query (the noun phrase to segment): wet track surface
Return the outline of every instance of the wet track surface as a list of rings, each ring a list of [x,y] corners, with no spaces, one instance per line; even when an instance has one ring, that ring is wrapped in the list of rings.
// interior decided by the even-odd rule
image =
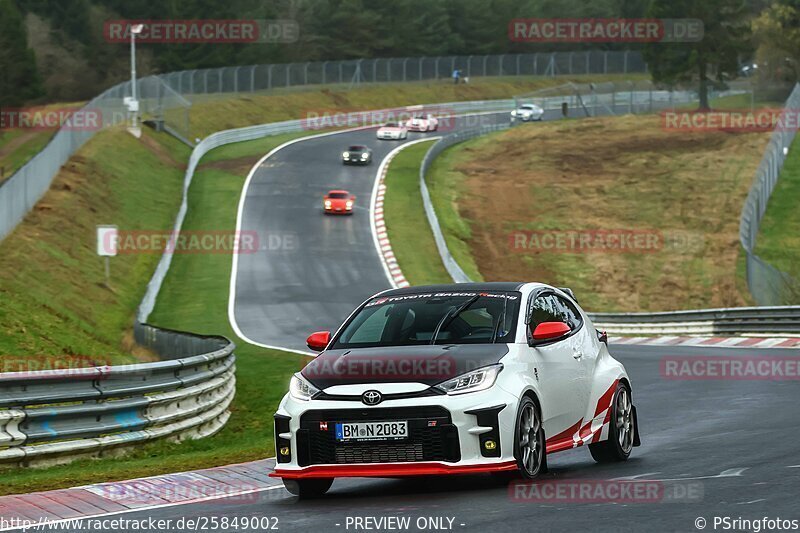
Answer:
[[[763,517],[800,518],[796,500],[800,485],[800,460],[795,436],[800,430],[800,412],[797,408],[800,386],[797,381],[678,381],[661,377],[661,357],[704,355],[764,356],[764,351],[737,349],[612,346],[611,352],[624,362],[631,377],[643,441],[626,463],[598,466],[583,447],[549,456],[550,470],[538,483],[589,480],[607,480],[624,477],[656,481],[656,496],[625,503],[515,500],[507,482],[485,475],[411,479],[339,479],[322,500],[299,501],[277,484],[275,489],[230,499],[134,512],[123,516],[128,519],[218,517],[276,517],[281,531],[366,531],[346,524],[349,517],[411,516],[409,531],[418,531],[416,520],[421,517],[447,517],[454,521],[442,530],[503,531],[623,530],[696,531],[694,521],[700,516],[711,522],[715,515],[759,519]],[[776,357],[799,357],[800,351],[775,349],[767,354]],[[378,527],[373,530],[386,531],[389,527]]]
[[[371,232],[369,206],[377,171],[383,158],[404,141],[378,141],[374,129],[333,134],[301,141],[286,147],[271,156],[256,170],[247,189],[241,219],[241,232],[257,232],[262,249],[257,254],[239,254],[235,292],[235,321],[245,337],[259,343],[305,351],[304,338],[314,330],[335,330],[354,308],[371,295],[391,287],[382,266]],[[322,211],[322,198],[330,189],[346,189],[357,197],[353,216],[325,215]],[[508,113],[461,118],[433,133],[409,133],[408,141],[430,136],[442,135],[466,127],[508,121]],[[342,165],[341,152],[352,144],[364,144],[373,149],[373,163],[365,166]]]

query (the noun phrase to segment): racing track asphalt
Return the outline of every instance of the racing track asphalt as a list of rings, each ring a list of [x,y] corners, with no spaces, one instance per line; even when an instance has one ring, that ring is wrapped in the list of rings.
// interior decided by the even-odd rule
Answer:
[[[796,436],[800,430],[800,413],[797,408],[800,386],[799,381],[674,381],[660,376],[660,359],[665,356],[721,355],[799,357],[800,350],[773,349],[761,351],[743,348],[704,348],[612,345],[611,352],[625,364],[631,377],[642,435],[642,447],[635,448],[629,462],[601,466],[594,463],[585,447],[549,456],[550,471],[542,480],[606,480],[628,476],[660,481],[666,495],[680,495],[682,488],[692,492],[682,501],[640,501],[633,503],[590,503],[515,501],[510,498],[508,485],[488,475],[409,479],[337,479],[327,496],[319,500],[298,501],[281,487],[240,499],[219,500],[124,514],[126,519],[220,517],[277,517],[279,530],[292,532],[367,531],[346,526],[348,517],[412,516],[410,531],[419,531],[413,523],[419,517],[453,517],[453,531],[694,531],[697,517],[708,520],[706,530],[712,531],[713,516],[800,519],[797,496],[800,491],[800,461]]]
[[[233,298],[229,310],[232,326],[241,337],[256,344],[310,353],[305,344],[306,337],[314,331],[335,330],[358,305],[373,294],[391,287],[374,244],[371,229],[369,207],[378,167],[387,153],[406,142],[377,140],[374,128],[311,137],[292,143],[274,152],[256,167],[243,193],[237,228],[242,232],[255,232],[261,249],[255,253],[238,254],[234,260]],[[443,135],[463,129],[509,121],[508,112],[460,116],[433,133],[409,133],[408,142],[425,137]],[[331,189],[346,189],[357,197],[353,216],[323,215],[322,196]],[[341,163],[341,152],[352,144],[364,144],[373,149],[373,164],[365,166],[346,166]],[[544,121],[561,119],[561,110],[547,110],[543,116]],[[625,113],[628,106],[618,105],[617,113]],[[598,114],[608,114],[610,109],[598,107]]]
[[[357,305],[373,294],[391,287],[374,244],[371,228],[369,207],[378,167],[389,152],[405,142],[377,140],[373,128],[315,137],[288,145],[265,159],[255,171],[246,189],[239,222],[240,232],[256,232],[260,248],[257,253],[239,254],[236,260],[235,298],[232,312],[242,336],[260,344],[306,351],[305,338],[314,331],[336,329]],[[356,196],[354,214],[350,216],[326,215],[322,213],[322,196],[332,189],[346,189]],[[442,135],[460,128],[508,120],[508,113],[456,118],[446,130],[430,133],[409,133],[408,141],[430,136]],[[365,166],[345,165],[341,163],[341,152],[352,144],[364,144],[373,149],[373,163]]]

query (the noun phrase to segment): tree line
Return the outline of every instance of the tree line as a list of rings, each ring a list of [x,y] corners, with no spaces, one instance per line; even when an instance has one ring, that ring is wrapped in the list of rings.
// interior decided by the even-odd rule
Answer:
[[[489,54],[592,49],[643,49],[656,81],[670,83],[694,79],[702,84],[735,73],[742,58],[761,57],[762,61],[792,73],[799,50],[800,0],[361,0],[199,0],[0,0],[0,106],[16,106],[35,101],[86,99],[129,76],[129,50],[125,43],[108,43],[102,30],[106,21],[121,19],[288,19],[298,22],[300,38],[294,43],[220,44],[139,44],[139,71],[142,75],[188,69],[251,64],[386,57]],[[701,42],[649,45],[610,43],[539,43],[511,42],[508,35],[509,21],[516,18],[619,18],[699,18],[705,23],[705,37]]]

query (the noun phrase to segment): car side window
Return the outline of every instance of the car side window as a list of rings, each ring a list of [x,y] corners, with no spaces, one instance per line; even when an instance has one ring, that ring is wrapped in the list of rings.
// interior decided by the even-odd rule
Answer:
[[[551,322],[560,320],[556,311],[555,304],[551,295],[539,295],[533,302],[531,310],[530,324],[534,326],[544,322]]]
[[[572,303],[561,297],[553,295],[554,296],[550,296],[554,301],[557,308],[557,313],[559,317],[559,320],[569,325],[571,330],[575,331],[581,327],[582,319],[579,312]]]

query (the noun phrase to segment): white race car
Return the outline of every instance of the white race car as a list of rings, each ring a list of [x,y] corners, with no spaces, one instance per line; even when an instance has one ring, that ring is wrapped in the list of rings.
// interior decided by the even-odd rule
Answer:
[[[358,307],[335,334],[320,331],[307,338],[308,347],[321,353],[300,372],[295,374],[275,416],[276,468],[270,475],[281,478],[288,491],[303,498],[324,495],[336,477],[392,477],[466,473],[505,472],[533,478],[546,471],[548,454],[586,445],[597,462],[624,461],[640,442],[630,380],[623,365],[609,354],[606,335],[598,331],[567,289],[559,289],[543,284],[502,282],[413,287],[390,290],[375,295]]]
[[[437,118],[429,114],[416,114],[406,122],[406,128],[410,131],[420,132],[437,131],[439,123]]]
[[[538,121],[542,120],[544,110],[536,104],[523,104],[511,112],[511,120],[532,121]]]
[[[404,125],[393,122],[389,122],[378,129],[376,134],[378,139],[393,140],[403,140],[408,138],[408,130]]]

